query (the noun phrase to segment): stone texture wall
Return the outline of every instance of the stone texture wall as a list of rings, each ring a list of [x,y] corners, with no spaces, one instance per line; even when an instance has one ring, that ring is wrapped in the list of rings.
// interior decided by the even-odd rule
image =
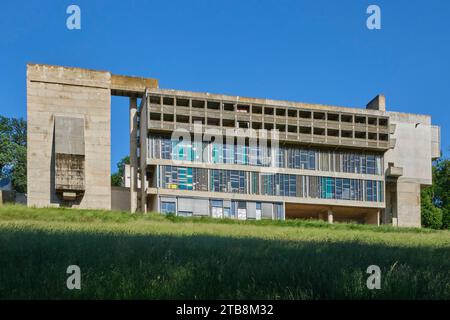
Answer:
[[[82,208],[96,208],[111,209],[110,164],[110,120],[111,74],[107,72],[94,71],[82,69],[30,64],[27,68],[28,153],[27,157],[28,173],[28,205],[42,207],[51,205],[59,206],[63,203],[57,195],[55,188],[55,137],[54,126],[55,116],[83,118],[85,126],[84,136],[85,142],[85,194],[81,200],[73,203],[64,203],[64,205]]]

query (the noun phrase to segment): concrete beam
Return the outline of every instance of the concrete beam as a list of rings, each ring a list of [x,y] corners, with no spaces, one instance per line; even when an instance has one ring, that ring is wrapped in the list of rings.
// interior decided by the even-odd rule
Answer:
[[[118,75],[111,75],[111,94],[118,96],[137,97],[141,97],[144,95],[146,88],[158,88],[158,79],[149,78],[137,77]]]

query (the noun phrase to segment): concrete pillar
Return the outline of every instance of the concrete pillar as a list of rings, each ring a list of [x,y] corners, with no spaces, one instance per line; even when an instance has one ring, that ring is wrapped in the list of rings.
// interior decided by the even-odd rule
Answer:
[[[137,209],[137,98],[130,98],[130,104],[129,108],[130,116],[130,210],[133,214]]]
[[[328,213],[328,223],[333,224],[333,213],[331,209],[329,209],[327,213]]]
[[[139,114],[140,134],[140,161],[139,165],[140,169],[140,209],[143,214],[147,213],[147,201],[148,197],[147,192],[147,151],[148,143],[147,130],[148,126],[147,119],[147,101],[145,97],[141,102],[140,115]]]

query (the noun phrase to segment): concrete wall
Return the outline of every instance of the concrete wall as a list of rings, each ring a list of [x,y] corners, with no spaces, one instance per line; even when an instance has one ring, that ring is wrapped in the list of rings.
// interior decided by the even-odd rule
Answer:
[[[394,149],[388,150],[385,154],[385,169],[389,162],[393,162],[395,166],[403,168],[403,173],[402,180],[407,180],[422,184],[431,185],[432,181],[432,156],[431,152],[432,148],[432,131],[431,120],[429,116],[408,114],[393,112],[389,112],[390,119],[390,123],[395,125],[395,131],[392,136],[396,141]]]
[[[388,164],[392,162],[395,167],[402,168],[403,174],[395,180],[387,178],[386,207],[385,217],[388,223],[391,221],[394,225],[406,227],[421,227],[420,190],[422,185],[432,185],[432,160],[437,154],[436,149],[439,144],[438,130],[431,123],[431,117],[424,115],[407,114],[395,112],[389,112],[390,119],[390,123],[395,125],[395,130],[391,137],[395,139],[395,147],[387,151],[384,158],[385,164],[385,168],[388,168]]]
[[[111,187],[111,209],[115,211],[130,211],[130,190],[129,188],[119,187]]]
[[[110,164],[110,102],[111,92],[110,88],[111,74],[107,72],[94,71],[82,69],[29,64],[27,68],[27,106],[28,128],[27,138],[28,142],[27,157],[28,174],[27,178],[28,190],[28,205],[42,207],[51,205],[56,206],[62,205],[83,208],[111,209]],[[65,202],[55,193],[55,142],[54,122],[56,116],[80,118],[84,119],[85,159],[85,193],[81,199],[71,202]]]
[[[420,197],[421,185],[417,183],[411,182],[403,182],[401,179],[397,184],[397,226],[408,227],[421,227],[421,204]]]

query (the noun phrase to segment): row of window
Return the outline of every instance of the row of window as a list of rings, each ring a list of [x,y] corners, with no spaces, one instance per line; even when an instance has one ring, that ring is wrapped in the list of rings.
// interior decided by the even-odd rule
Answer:
[[[377,154],[336,151],[333,150],[327,151],[286,146],[275,147],[255,146],[249,147],[248,145],[199,142],[191,142],[175,141],[163,136],[149,136],[148,151],[149,157],[153,159],[162,159],[199,162],[215,164],[234,164],[258,166],[327,171],[379,175],[383,175],[383,156]]]
[[[226,218],[242,220],[250,220],[273,219],[280,220],[284,218],[283,209],[283,203],[270,203],[264,202],[264,211],[262,202],[251,202],[231,200],[226,201],[218,199],[211,199],[209,202],[209,216],[216,218]],[[160,212],[164,214],[174,213],[179,216],[190,217],[198,215],[194,211],[182,207],[177,209],[176,201],[175,199],[170,201],[166,200],[161,201],[160,208]],[[200,201],[195,199],[186,199],[189,201]],[[202,216],[206,215],[203,211],[201,215]]]
[[[364,115],[341,114],[332,112],[328,112],[307,110],[299,110],[296,108],[292,108],[256,105],[252,105],[244,103],[227,102],[196,99],[192,99],[181,97],[173,97],[152,95],[148,97],[150,104],[181,107],[191,107],[195,109],[205,109],[217,111],[221,110],[227,112],[250,113],[263,115],[274,115],[284,117],[286,115],[291,118],[296,118],[335,121],[340,121],[348,123],[352,123],[365,124],[366,122],[370,125],[377,125],[377,123],[381,126],[386,127],[388,123],[388,118],[368,117]]]
[[[277,174],[273,175],[261,175],[262,194],[269,195],[275,195],[295,197],[328,199],[347,200],[359,201],[380,202],[384,202],[383,190],[384,186],[383,182],[378,181],[328,177],[306,176],[282,174]]]
[[[256,194],[278,196],[330,199],[362,201],[377,202],[384,202],[384,183],[380,181],[327,177],[312,176],[285,174],[266,174],[236,170],[228,170],[191,168],[176,166],[160,166],[160,183],[159,187],[171,189],[224,192],[244,194]]]

